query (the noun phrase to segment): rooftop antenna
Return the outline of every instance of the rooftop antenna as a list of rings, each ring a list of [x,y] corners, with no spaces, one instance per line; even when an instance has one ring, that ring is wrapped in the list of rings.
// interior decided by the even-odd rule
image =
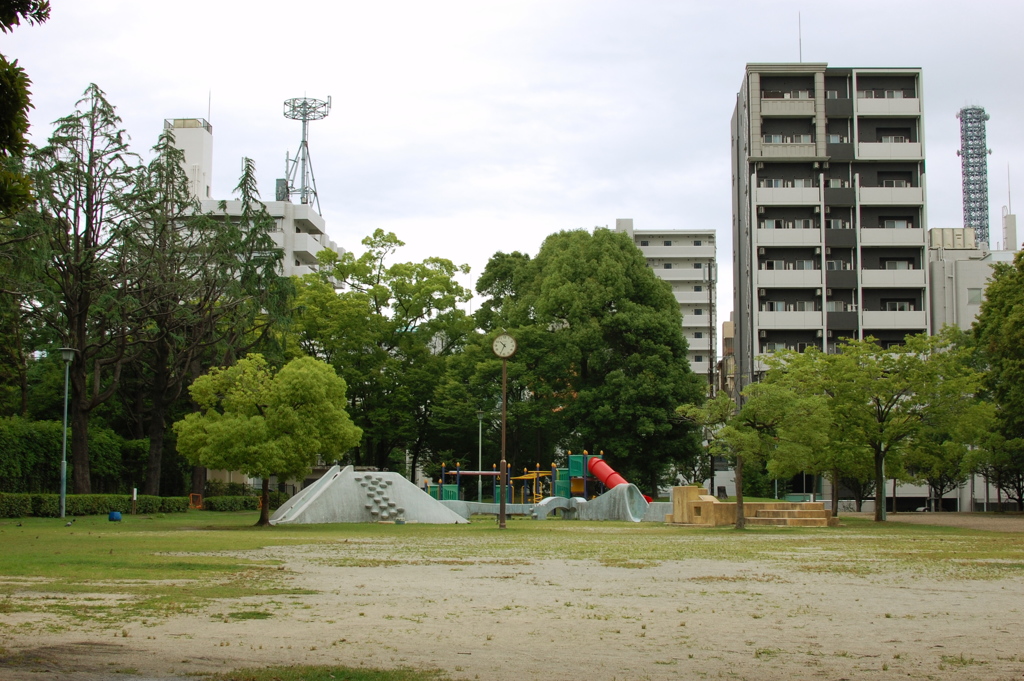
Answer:
[[[801,14],[802,13],[798,12],[798,42],[799,62],[802,63],[802,25]]]
[[[289,119],[302,121],[302,137],[300,146],[294,158],[290,158],[286,152],[286,185],[284,193],[278,191],[278,200],[290,200],[291,196],[298,195],[300,204],[314,204],[318,213],[320,209],[308,145],[308,123],[312,120],[321,120],[329,114],[332,100],[329,96],[326,101],[303,97],[289,99],[284,102],[284,116]]]

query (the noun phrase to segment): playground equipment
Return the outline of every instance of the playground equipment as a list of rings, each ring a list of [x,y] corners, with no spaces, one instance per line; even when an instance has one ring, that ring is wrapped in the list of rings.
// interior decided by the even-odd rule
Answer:
[[[445,524],[463,523],[467,521],[396,472],[356,472],[352,466],[345,467],[333,466],[324,476],[289,499],[270,518],[271,524],[291,524],[357,522],[403,522]]]
[[[271,524],[359,522],[465,523],[472,514],[498,515],[500,504],[462,501],[458,499],[461,475],[494,477],[495,499],[500,498],[501,491],[497,488],[497,471],[464,471],[457,464],[454,471],[442,470],[441,482],[448,476],[455,475],[455,483],[431,484],[422,490],[395,472],[356,472],[353,467],[333,467],[321,478],[292,497],[271,516]],[[599,456],[591,456],[584,451],[584,455],[570,455],[568,468],[553,467],[551,472],[537,468],[513,479],[521,485],[519,492],[524,503],[514,503],[513,485],[507,487],[506,514],[543,519],[557,511],[566,519],[640,521],[663,521],[673,513],[670,503],[650,503],[634,485],[628,483]],[[609,488],[604,493],[585,498],[588,485],[591,490]],[[556,493],[544,498],[545,487],[549,487]],[[569,496],[573,490],[579,490],[582,494]]]

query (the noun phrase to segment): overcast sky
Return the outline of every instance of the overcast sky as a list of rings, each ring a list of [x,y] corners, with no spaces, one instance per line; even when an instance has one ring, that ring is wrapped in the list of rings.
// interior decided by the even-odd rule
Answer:
[[[472,0],[307,0],[292,3],[258,0],[52,0],[52,19],[40,27],[23,26],[0,38],[0,53],[19,60],[34,82],[33,140],[44,143],[53,120],[68,113],[90,81],[99,85],[117,108],[138,152],[147,154],[167,117],[208,117],[214,128],[214,198],[230,198],[244,155],[255,159],[263,198],[273,199],[275,178],[284,176],[285,152],[296,153],[302,125],[282,117],[284,99],[306,96],[334,101],[329,118],[309,124],[311,155],[329,235],[347,250],[361,251],[361,239],[381,227],[408,243],[399,255],[404,261],[442,256],[471,266],[470,287],[495,251],[536,253],[545,236],[558,230],[610,225],[629,216],[638,229],[717,228],[722,320],[731,309],[731,277],[729,121],[747,62],[800,61],[815,61],[837,66],[923,67],[929,227],[962,226],[958,110],[967,103],[987,109],[992,240],[1001,240],[1000,211],[1007,202],[1007,165],[1019,202],[1024,203],[1022,48],[1024,2],[862,1],[857,3],[612,0]]]

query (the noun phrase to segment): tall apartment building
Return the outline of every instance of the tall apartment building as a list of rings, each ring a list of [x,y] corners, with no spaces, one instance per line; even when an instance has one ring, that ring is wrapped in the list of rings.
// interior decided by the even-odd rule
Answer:
[[[928,331],[926,260],[925,161],[921,70],[917,68],[830,68],[824,63],[748,64],[732,119],[733,215],[737,391],[759,378],[765,368],[759,357],[782,348],[801,350],[813,345],[828,351],[842,338],[876,337],[883,343],[900,343],[906,334]]]
[[[707,378],[710,385],[714,385],[714,370],[716,366],[716,292],[717,284],[715,230],[635,230],[632,219],[616,219],[616,231],[626,233],[638,247],[657,276],[670,283],[682,315],[683,332],[689,347],[688,357],[692,371]]]
[[[310,274],[318,269],[316,256],[319,251],[329,249],[341,254],[345,252],[326,235],[324,219],[308,204],[294,204],[286,200],[262,201],[275,224],[272,236],[276,245],[284,251],[280,274],[286,276]],[[211,187],[213,152],[213,139],[212,126],[204,119],[186,118],[165,120],[165,128],[173,131],[176,147],[183,151],[185,158],[183,164],[193,196],[200,200],[202,211],[228,218],[241,214],[239,201],[226,201],[225,210],[220,209],[220,200],[212,199]]]

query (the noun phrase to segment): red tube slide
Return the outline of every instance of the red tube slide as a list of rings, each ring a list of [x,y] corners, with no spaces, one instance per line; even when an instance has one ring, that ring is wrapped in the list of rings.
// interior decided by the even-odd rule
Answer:
[[[628,484],[626,480],[618,473],[611,468],[603,459],[595,458],[589,458],[588,465],[589,472],[601,482],[608,490],[623,484]],[[648,503],[652,503],[652,498],[644,493],[643,497]]]
[[[626,480],[609,466],[604,460],[597,458],[589,458],[588,465],[589,472],[601,482],[606,488],[610,489],[623,484],[627,484]]]

